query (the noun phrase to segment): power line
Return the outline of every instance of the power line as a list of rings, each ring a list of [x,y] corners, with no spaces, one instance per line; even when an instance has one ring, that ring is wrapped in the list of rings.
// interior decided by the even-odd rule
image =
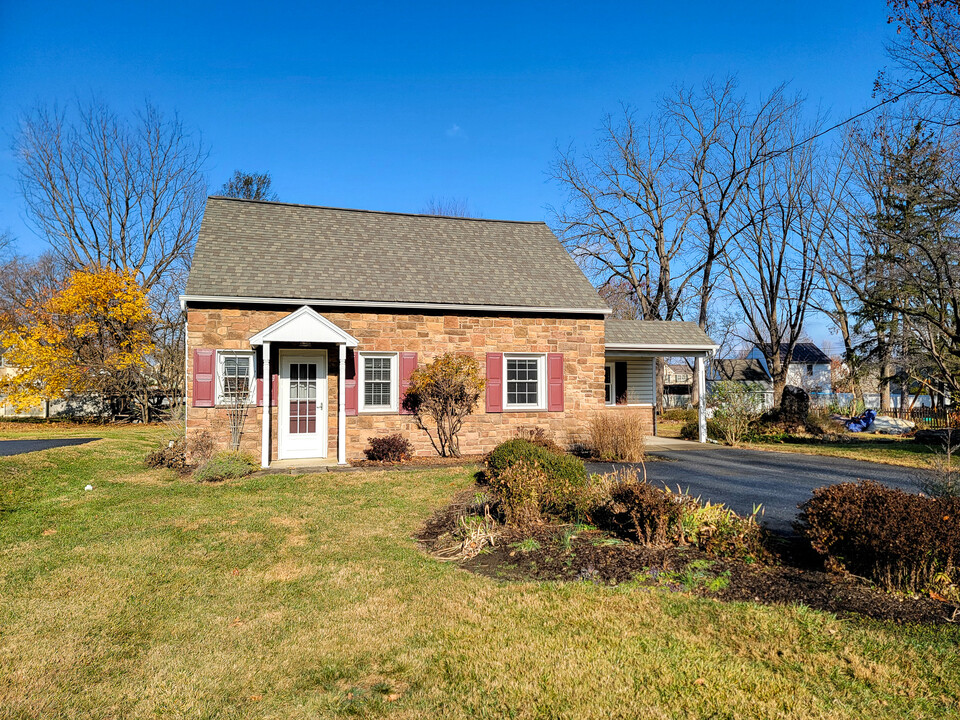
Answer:
[[[947,74],[946,70],[914,86],[905,89],[893,96],[885,99],[880,102],[833,125],[787,148],[770,152],[767,156],[774,156],[787,153],[846,125],[888,104],[897,102],[904,96],[914,92]]]

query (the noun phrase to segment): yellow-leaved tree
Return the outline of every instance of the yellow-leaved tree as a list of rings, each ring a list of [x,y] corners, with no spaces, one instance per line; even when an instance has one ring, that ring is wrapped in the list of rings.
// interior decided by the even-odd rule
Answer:
[[[0,392],[12,404],[23,410],[44,400],[74,396],[94,395],[107,404],[119,397],[130,397],[142,383],[141,377],[154,346],[150,334],[151,311],[146,294],[133,274],[94,267],[73,272],[62,289],[44,302],[29,306],[19,321],[6,324],[0,332],[0,345],[3,349],[5,364],[13,368],[13,372],[0,379]]]

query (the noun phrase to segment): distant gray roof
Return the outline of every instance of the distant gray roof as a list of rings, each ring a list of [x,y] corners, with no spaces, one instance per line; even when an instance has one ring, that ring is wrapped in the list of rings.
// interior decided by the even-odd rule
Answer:
[[[716,345],[696,323],[676,321],[647,321],[607,318],[605,322],[605,337],[607,346],[614,345],[658,346],[668,347],[675,346],[686,346],[702,348]]]
[[[770,383],[770,378],[761,361],[756,359],[719,359],[712,361],[715,372],[710,375],[720,380],[743,382]]]
[[[359,301],[370,302],[508,306],[609,311],[608,307],[545,223],[500,221],[365,211],[215,197],[208,199],[185,292],[186,296],[198,296]]]
[[[829,364],[830,359],[819,347],[812,343],[796,343],[792,356],[791,362],[798,363]],[[782,361],[786,359],[787,350],[786,346],[781,346],[780,350],[780,354]]]

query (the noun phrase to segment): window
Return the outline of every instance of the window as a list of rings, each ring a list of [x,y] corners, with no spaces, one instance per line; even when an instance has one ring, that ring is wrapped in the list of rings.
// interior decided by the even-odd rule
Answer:
[[[505,355],[505,376],[506,380],[505,395],[505,409],[543,409],[545,402],[545,355]]]
[[[218,394],[217,405],[252,404],[256,402],[255,391],[254,352],[221,350],[218,354]]]
[[[366,411],[392,412],[397,410],[397,389],[398,385],[397,358],[397,353],[360,353],[361,385],[361,410]]]
[[[607,363],[605,366],[605,403],[608,405],[614,405],[616,400],[615,394],[614,371],[614,367],[612,363]]]
[[[814,365],[812,364],[807,364],[806,367],[806,371],[807,375],[813,375],[814,369]]]

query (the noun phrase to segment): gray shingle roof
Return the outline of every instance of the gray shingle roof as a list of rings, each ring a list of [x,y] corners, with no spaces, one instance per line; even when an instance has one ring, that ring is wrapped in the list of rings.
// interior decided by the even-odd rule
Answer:
[[[376,212],[209,197],[186,287],[186,295],[469,305],[487,305],[608,310],[607,306],[545,223],[499,221]]]
[[[690,322],[643,321],[607,318],[605,322],[605,336],[607,345],[685,346],[703,347],[715,344],[696,323]]]
[[[756,359],[719,359],[714,361],[715,375],[718,379],[741,382],[770,383],[770,378],[761,361]]]

